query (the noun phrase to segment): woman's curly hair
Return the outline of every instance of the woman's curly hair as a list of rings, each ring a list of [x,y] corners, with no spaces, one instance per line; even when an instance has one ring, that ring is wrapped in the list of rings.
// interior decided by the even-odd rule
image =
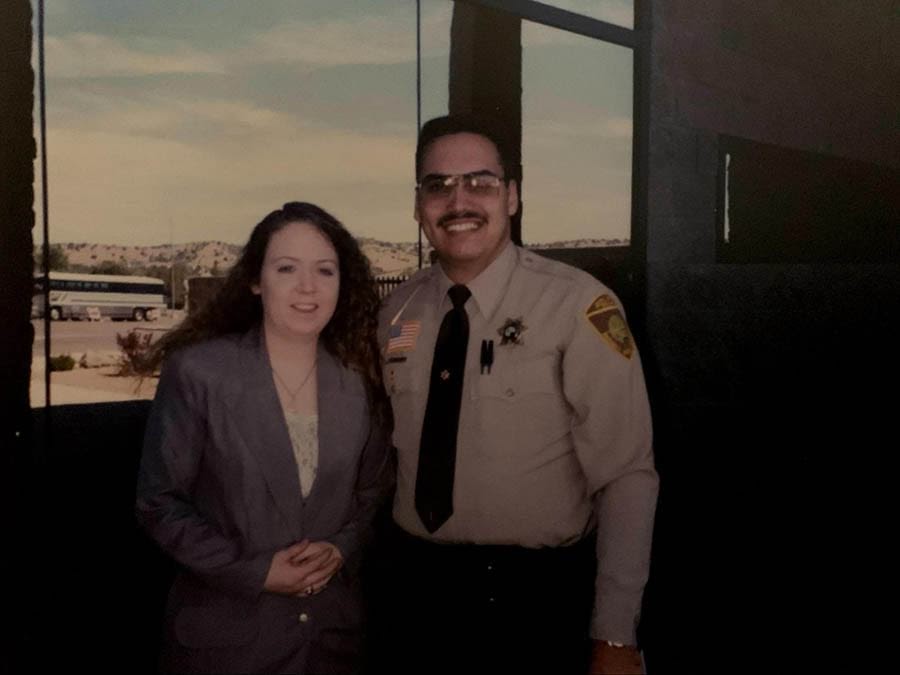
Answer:
[[[334,314],[319,336],[324,347],[346,367],[356,370],[364,376],[373,411],[383,417],[386,405],[381,375],[377,337],[377,316],[380,303],[370,265],[355,239],[336,218],[316,205],[304,202],[290,202],[270,213],[253,229],[247,244],[216,295],[153,345],[141,368],[146,375],[157,371],[167,355],[183,347],[226,334],[243,333],[262,322],[263,310],[260,296],[252,292],[251,287],[259,282],[266,251],[271,237],[288,224],[300,222],[312,224],[331,242],[338,256],[340,275],[339,296]]]

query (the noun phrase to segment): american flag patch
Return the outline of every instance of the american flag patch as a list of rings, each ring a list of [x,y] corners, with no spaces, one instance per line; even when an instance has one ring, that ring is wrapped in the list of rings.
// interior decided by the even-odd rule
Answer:
[[[389,338],[386,350],[386,354],[411,351],[415,348],[417,337],[420,331],[421,321],[413,320],[411,321],[403,321],[390,327]]]

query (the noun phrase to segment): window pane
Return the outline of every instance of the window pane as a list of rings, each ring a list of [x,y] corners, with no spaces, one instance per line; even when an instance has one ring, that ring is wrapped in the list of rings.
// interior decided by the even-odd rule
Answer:
[[[634,0],[540,0],[545,4],[627,28],[634,28]]]
[[[523,243],[564,246],[620,246],[630,241],[632,137],[632,52],[628,49],[529,22],[522,21],[523,60]]]
[[[720,151],[719,180],[724,183],[720,192],[722,203],[717,210],[719,221],[719,261],[730,263],[778,263],[782,264],[847,263],[891,263],[900,259],[900,230],[897,226],[897,215],[900,211],[900,170],[836,156],[762,143],[723,135],[719,140]]]
[[[186,279],[225,273],[259,218],[288,200],[314,201],[335,214],[358,236],[375,239],[363,243],[378,271],[394,275],[417,267],[416,228],[412,215],[413,154],[416,134],[416,10],[410,0],[381,0],[376,4],[347,0],[275,0],[262,4],[236,0],[193,2],[84,0],[76,3],[47,3],[46,42],[50,239],[60,249],[55,271],[158,277],[166,285],[164,309],[156,322],[112,322],[101,297],[79,298],[77,313],[60,297],[58,312],[86,318],[91,307],[99,308],[102,322],[52,322],[51,355],[120,354],[115,335],[167,329],[184,314]],[[54,404],[135,396],[132,378],[113,377],[114,366],[54,373]],[[34,406],[42,403],[42,344],[36,343]],[[158,304],[155,297],[133,307],[120,301],[127,318],[139,318]]]

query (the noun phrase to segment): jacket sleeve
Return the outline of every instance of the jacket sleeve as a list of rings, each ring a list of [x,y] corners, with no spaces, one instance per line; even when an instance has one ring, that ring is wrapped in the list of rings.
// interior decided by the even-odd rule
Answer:
[[[165,364],[147,424],[137,485],[136,514],[139,522],[152,539],[177,562],[212,586],[250,598],[256,597],[262,590],[274,551],[247,555],[243,553],[240,541],[230,537],[199,509],[193,497],[194,488],[203,466],[203,454],[209,440],[205,400],[206,391],[199,377],[190,375],[188,362],[176,353]]]
[[[355,508],[354,515],[340,531],[328,540],[340,549],[344,557],[346,567],[353,571],[358,568],[363,550],[370,543],[373,533],[373,522],[378,511],[392,490],[395,479],[394,456],[388,425],[380,422],[372,416],[366,443],[361,456],[355,491]]]

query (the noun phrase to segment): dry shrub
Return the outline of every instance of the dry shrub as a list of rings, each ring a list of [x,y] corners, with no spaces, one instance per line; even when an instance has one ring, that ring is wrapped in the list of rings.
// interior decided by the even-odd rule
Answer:
[[[143,366],[148,356],[153,337],[152,333],[132,328],[127,334],[116,334],[116,340],[122,352],[122,358],[118,375],[123,376],[133,376],[143,372]]]

